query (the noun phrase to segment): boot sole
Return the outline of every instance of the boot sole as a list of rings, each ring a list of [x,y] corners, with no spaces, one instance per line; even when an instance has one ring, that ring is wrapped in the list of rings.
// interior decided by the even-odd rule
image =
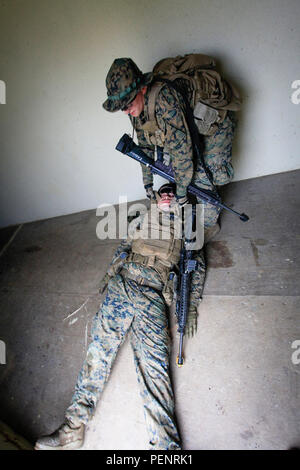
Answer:
[[[34,448],[36,450],[75,450],[81,448],[83,444],[82,442],[75,441],[75,442],[67,444],[63,446],[49,446],[45,444],[39,444],[37,443]]]

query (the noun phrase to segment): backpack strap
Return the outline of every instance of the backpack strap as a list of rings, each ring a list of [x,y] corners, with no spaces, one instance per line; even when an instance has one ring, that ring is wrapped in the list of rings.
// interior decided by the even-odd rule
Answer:
[[[161,75],[154,77],[154,82],[150,89],[149,93],[148,102],[148,108],[147,112],[148,116],[148,120],[151,122],[156,122],[155,113],[155,106],[158,95],[163,86],[167,83],[169,84],[179,78],[188,79],[194,84],[194,79],[191,77],[187,77],[187,75],[183,73],[175,73],[167,77],[167,78]],[[175,88],[174,84],[172,88]],[[180,94],[182,95],[182,91]]]
[[[192,141],[194,166],[196,169],[196,160],[200,159],[207,178],[213,189],[216,191],[211,172],[206,165],[202,153],[202,147],[198,130],[194,120],[193,111],[190,105],[186,91],[175,82],[175,79],[183,76],[185,74],[174,74],[171,79],[160,76],[154,77],[154,84],[152,85],[148,99],[148,121],[143,127],[143,129],[152,132],[153,129],[158,129],[158,127],[155,116],[155,108],[156,100],[161,89],[166,84],[175,90],[179,94],[182,96],[184,103],[184,113],[185,117]]]

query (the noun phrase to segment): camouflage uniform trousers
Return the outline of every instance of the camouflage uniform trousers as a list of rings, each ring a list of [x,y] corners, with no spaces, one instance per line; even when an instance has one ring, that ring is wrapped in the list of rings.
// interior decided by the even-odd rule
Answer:
[[[129,331],[141,396],[144,404],[144,412],[149,438],[149,449],[165,450],[180,449],[180,442],[174,416],[174,398],[169,373],[170,338],[165,304],[160,292],[151,287],[141,285],[118,274],[109,280],[107,295],[102,306],[94,319],[92,329],[92,341],[88,349],[86,359],[79,374],[71,404],[66,413],[66,418],[74,424],[87,423],[94,411],[98,400],[107,380],[115,358],[120,347]]]
[[[232,146],[235,129],[237,122],[232,112],[228,114],[224,121],[219,126],[218,130],[212,136],[203,136],[203,158],[208,168],[214,176],[214,182],[216,186],[219,186],[229,182],[234,177],[234,171],[231,164]],[[217,222],[221,211],[221,209],[208,203],[202,202],[199,198],[198,202],[204,204],[204,223],[205,227],[211,227]],[[201,162],[198,162],[193,178],[193,181],[198,187],[206,189],[213,190],[213,186],[208,181],[202,166]]]

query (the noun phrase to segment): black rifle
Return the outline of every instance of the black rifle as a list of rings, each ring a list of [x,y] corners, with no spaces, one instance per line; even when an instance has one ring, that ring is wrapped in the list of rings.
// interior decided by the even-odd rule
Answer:
[[[190,243],[196,240],[186,239],[187,234],[185,233],[181,243],[181,248],[179,266],[179,270],[176,289],[176,314],[178,325],[178,332],[180,333],[179,346],[179,351],[176,362],[179,367],[183,365],[183,356],[182,352],[183,348],[183,340],[189,308],[190,285],[191,279],[191,273],[197,269],[197,261],[193,259],[194,250],[188,249]],[[196,207],[193,203],[192,210],[192,221],[193,219],[192,228],[195,224],[196,212]],[[188,235],[189,239],[190,235]]]
[[[157,174],[171,182],[175,183],[174,173],[170,165],[168,166],[164,165],[159,159],[155,161],[146,155],[142,149],[142,148],[135,144],[134,142],[128,134],[124,134],[117,144],[116,149],[122,153],[131,157],[140,163],[150,168],[153,174]],[[202,189],[193,184],[189,184],[187,191],[201,199],[213,205],[224,209],[239,216],[242,221],[248,221],[249,217],[243,213],[241,214],[222,203],[221,199],[210,190]]]

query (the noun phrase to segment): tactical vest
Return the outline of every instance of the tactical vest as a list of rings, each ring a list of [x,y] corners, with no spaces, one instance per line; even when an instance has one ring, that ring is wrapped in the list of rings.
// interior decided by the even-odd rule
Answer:
[[[137,232],[139,237],[133,240],[131,249],[133,254],[141,255],[145,257],[149,257],[149,265],[155,268],[157,263],[159,264],[159,272],[162,265],[168,268],[168,269],[179,263],[181,244],[181,240],[175,237],[176,233],[173,222],[170,220],[168,215],[158,212],[158,217],[151,217],[151,212],[148,212],[148,216],[144,218],[140,228]]]
[[[165,84],[164,79],[174,83],[179,80],[188,95],[189,103],[194,112],[194,118],[200,133],[204,135],[211,135],[217,130],[218,124],[224,120],[228,111],[238,111],[241,106],[241,99],[236,88],[221,76],[216,69],[216,61],[211,57],[201,54],[188,54],[186,55],[163,59],[156,64],[153,69],[154,78],[153,83],[148,92],[148,103],[147,110],[148,122],[146,126],[149,132],[155,133],[158,128],[155,117],[155,106],[156,100],[161,89]]]

